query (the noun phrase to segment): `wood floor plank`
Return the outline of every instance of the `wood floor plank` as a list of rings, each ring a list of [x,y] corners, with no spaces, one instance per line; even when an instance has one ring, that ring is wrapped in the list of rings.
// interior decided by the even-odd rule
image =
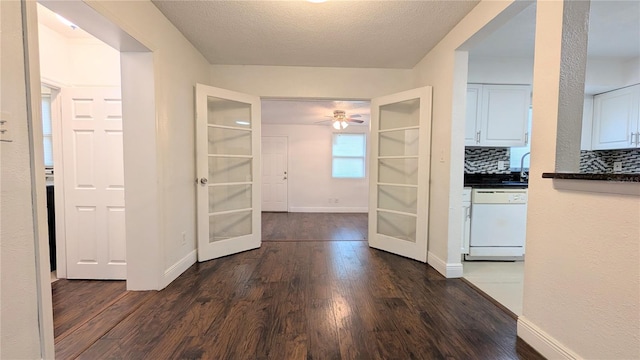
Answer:
[[[112,305],[89,320],[68,336],[64,337],[61,341],[56,342],[56,358],[61,359],[72,359],[78,356],[92,344],[99,339],[124,319],[141,306],[151,297],[152,292],[128,292]],[[86,344],[86,348],[79,347],[78,344]]]
[[[139,293],[130,293],[85,322],[87,337],[68,335],[67,342],[55,344],[69,359],[79,354],[78,359],[427,359],[543,359],[532,349],[516,337],[516,321],[460,280],[444,278],[428,265],[370,248],[362,241],[263,242],[262,248],[194,265],[164,290],[150,293],[145,303],[125,305]],[[307,215],[285,224],[283,238],[292,238],[309,229],[314,216]],[[77,318],[64,296],[74,299],[89,296],[88,291],[82,289],[81,296],[58,291],[53,302],[66,308],[63,319]],[[131,312],[97,340],[99,323],[127,310]],[[339,228],[345,224],[336,223],[323,233],[338,237],[362,231],[353,229],[345,232]],[[309,238],[322,235],[321,231],[305,235]],[[271,226],[271,234],[279,233]],[[111,292],[118,293],[118,289],[109,288]],[[100,293],[95,285],[91,290]]]
[[[126,285],[124,281],[105,281],[71,280],[61,279],[51,284],[52,292],[54,315],[56,321],[54,324],[54,338],[61,339],[68,334],[69,330],[73,330],[89,320],[95,313],[99,313],[118,298],[123,295],[126,290]]]

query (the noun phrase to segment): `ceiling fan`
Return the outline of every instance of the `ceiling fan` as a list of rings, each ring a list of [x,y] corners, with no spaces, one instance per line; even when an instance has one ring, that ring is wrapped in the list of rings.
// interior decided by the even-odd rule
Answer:
[[[349,116],[347,116],[344,110],[333,110],[333,116],[326,116],[331,118],[330,120],[326,120],[317,122],[317,123],[321,123],[327,121],[331,121],[333,128],[337,130],[344,129],[351,123],[357,123],[359,124],[364,123],[364,120],[356,119],[362,117],[362,116],[358,114],[354,114]]]

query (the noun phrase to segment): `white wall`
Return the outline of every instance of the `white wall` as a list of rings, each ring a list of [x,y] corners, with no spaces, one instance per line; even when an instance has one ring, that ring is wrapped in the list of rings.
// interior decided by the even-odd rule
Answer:
[[[203,57],[150,1],[119,2],[107,1],[89,2],[91,7],[123,29],[153,52],[155,100],[156,107],[155,134],[148,134],[149,138],[155,136],[156,146],[156,168],[158,172],[141,175],[143,180],[157,188],[157,207],[146,211],[157,211],[158,224],[150,217],[150,225],[158,235],[158,239],[153,240],[161,257],[157,288],[162,288],[186,269],[195,261],[196,238],[195,189],[195,141],[194,84],[199,83],[207,83],[209,79],[209,64]],[[151,272],[156,273],[152,258],[150,259]],[[182,245],[182,232],[186,233],[186,243]],[[143,252],[146,245],[142,245],[136,250]],[[128,243],[136,240],[128,238]]]
[[[9,118],[11,143],[0,142],[0,305],[0,359],[36,359],[41,357],[38,310],[38,286],[36,280],[36,234],[34,230],[32,187],[31,148],[29,142],[25,80],[20,2],[2,1],[0,5],[1,46],[2,58],[0,76],[1,80],[1,98],[0,103],[3,119]]]
[[[65,86],[108,87],[120,87],[120,53],[111,47],[96,39],[72,39],[66,38],[44,25],[39,25],[38,29],[39,35],[40,65],[42,79],[46,82],[51,82],[55,85]]]
[[[429,224],[429,251],[428,262],[440,272],[449,277],[458,277],[462,275],[459,242],[461,225],[459,214],[461,210],[463,181],[465,103],[467,76],[467,54],[456,50],[496,17],[506,18],[501,12],[514,3],[510,1],[482,1],[414,68],[415,87],[427,85],[433,86],[433,110],[431,156],[431,170]],[[528,4],[522,2],[513,8],[522,8]]]
[[[593,95],[631,85],[640,83],[640,58],[629,59],[603,58],[589,58],[587,62],[587,66],[585,84],[585,93],[589,95]]]
[[[335,179],[331,177],[332,161],[332,135],[334,131],[331,126],[313,125],[274,125],[262,124],[262,136],[286,136],[288,140],[288,204],[290,212],[368,212],[368,177],[361,179]],[[352,133],[356,132],[368,134],[368,127],[362,126],[351,126],[340,133]],[[328,198],[340,199],[338,203],[329,203]]]
[[[43,25],[39,24],[38,28],[39,42],[39,50],[41,58],[40,63],[40,70],[41,76],[45,81],[62,85],[67,85],[71,83],[70,68],[70,52],[68,39],[58,33]]]
[[[472,56],[470,53],[468,68],[468,83],[510,84],[521,84],[528,85],[532,84],[533,74],[533,57],[529,58],[506,57],[486,57]]]
[[[214,86],[265,97],[304,98],[355,99],[368,99],[410,89],[412,85],[412,71],[399,69],[365,69],[343,68],[297,67],[279,66],[250,66],[210,65],[210,82]]]
[[[575,191],[556,189],[568,181],[543,179],[540,173],[554,171],[556,160],[556,135],[558,119],[559,66],[562,2],[538,2],[538,25],[534,79],[533,104],[534,108],[532,152],[527,226],[527,257],[525,269],[523,316],[519,320],[518,334],[527,341],[535,344],[544,356],[559,358],[558,347],[570,355],[588,359],[640,359],[640,204],[638,196],[607,194],[587,190]],[[583,181],[579,184],[587,188],[598,186],[597,182]],[[611,189],[618,185],[609,183],[607,187]],[[550,342],[558,348],[548,346]]]

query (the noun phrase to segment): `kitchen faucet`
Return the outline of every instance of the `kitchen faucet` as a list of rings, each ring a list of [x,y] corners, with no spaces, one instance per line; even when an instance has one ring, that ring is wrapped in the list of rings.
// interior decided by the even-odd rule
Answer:
[[[524,165],[524,160],[527,155],[530,155],[530,152],[526,152],[521,158],[520,169],[520,182],[524,182],[526,179],[528,182],[528,173],[525,172]]]

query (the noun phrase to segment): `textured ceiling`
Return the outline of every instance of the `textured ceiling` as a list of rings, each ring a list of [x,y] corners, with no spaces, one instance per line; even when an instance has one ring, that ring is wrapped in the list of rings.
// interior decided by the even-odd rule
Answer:
[[[589,27],[589,35],[588,56],[629,59],[640,56],[640,1],[591,0]],[[507,57],[511,56],[520,57],[533,57],[534,51],[536,3],[534,3],[513,18],[506,24],[470,50],[470,56]]]
[[[261,101],[261,117],[262,123],[269,124],[291,124],[314,125],[331,125],[331,118],[334,110],[344,110],[347,116],[360,115],[357,119],[365,121],[361,124],[349,124],[353,126],[368,126],[370,119],[370,101],[343,101],[321,100],[303,100],[265,99]]]
[[[328,1],[324,3],[312,3],[305,1],[176,1],[152,0],[158,8],[212,64],[341,67],[370,68],[412,68],[479,2],[470,0],[388,1]]]

